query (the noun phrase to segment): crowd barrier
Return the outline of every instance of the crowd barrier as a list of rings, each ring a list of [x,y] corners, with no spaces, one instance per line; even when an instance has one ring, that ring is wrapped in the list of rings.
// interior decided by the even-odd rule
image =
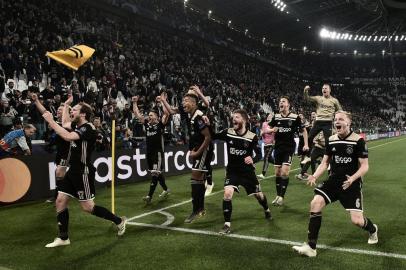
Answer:
[[[0,160],[0,205],[42,199],[52,196],[56,186],[55,171],[56,166],[54,162],[55,154],[42,153],[41,155],[24,156],[13,158],[9,158]],[[117,185],[142,181],[148,179],[147,165],[145,149],[136,149],[130,150],[120,150],[116,151],[115,180]],[[186,146],[179,146],[175,147],[166,147],[164,157],[164,163],[165,175],[169,176],[183,174],[191,171],[192,165],[189,155],[188,150]],[[96,188],[111,184],[111,156],[110,152],[94,152],[92,158],[94,167],[96,168]],[[215,144],[214,151],[214,156],[211,164],[214,167],[223,167],[227,165],[226,143],[220,142]]]
[[[56,186],[55,171],[56,166],[54,162],[55,154],[50,154],[43,152],[40,154],[4,159],[0,160],[0,206],[21,202],[42,199],[52,196]],[[147,169],[145,149],[134,149],[132,150],[119,150],[116,154],[115,170],[116,174],[115,179],[117,185],[138,182],[149,179],[149,175]],[[164,169],[167,176],[183,174],[191,171],[192,165],[186,146],[177,146],[175,147],[166,147],[164,158]],[[111,184],[111,159],[110,152],[95,152],[92,157],[94,166],[96,170],[95,184],[96,188]],[[212,167],[226,167],[228,159],[225,143],[220,142],[215,144],[214,157],[212,161]],[[394,131],[390,132],[368,134],[364,133],[359,134],[367,141],[401,136],[406,134],[406,131]]]

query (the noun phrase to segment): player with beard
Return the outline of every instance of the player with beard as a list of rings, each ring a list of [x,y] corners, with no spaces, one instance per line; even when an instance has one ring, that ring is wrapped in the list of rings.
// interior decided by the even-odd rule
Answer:
[[[289,181],[289,174],[293,155],[295,151],[296,145],[294,138],[296,133],[302,132],[303,134],[304,142],[303,151],[308,151],[308,142],[307,131],[298,115],[290,112],[290,103],[288,97],[281,97],[279,103],[279,113],[275,114],[269,125],[274,133],[275,131],[275,148],[274,152],[275,164],[276,187],[277,195],[271,204],[282,207],[285,194],[286,193]]]
[[[213,149],[213,145],[211,139],[211,134],[210,127],[205,122],[203,118],[203,112],[198,109],[198,97],[190,92],[184,96],[182,104],[183,105],[183,109],[188,115],[189,149],[189,153],[192,160],[192,176],[191,174],[192,203],[193,207],[191,215],[185,219],[185,223],[191,223],[195,220],[205,215],[204,199],[205,195],[205,186],[206,174],[208,171],[212,157]]]
[[[268,206],[267,199],[261,190],[259,182],[255,174],[255,168],[254,164],[259,160],[261,154],[258,145],[258,139],[256,135],[247,129],[248,115],[245,110],[237,110],[233,112],[233,128],[226,129],[221,132],[214,135],[214,139],[226,141],[228,152],[228,164],[226,170],[226,176],[224,186],[223,211],[225,223],[220,233],[223,234],[231,234],[232,199],[234,191],[239,192],[239,186],[243,186],[245,188],[247,195],[254,195],[264,210],[266,219],[272,219],[270,210]],[[255,157],[252,155],[255,151]]]
[[[82,102],[76,105],[72,108],[71,115],[72,122],[71,127],[72,133],[66,130],[55,122],[51,113],[47,111],[43,113],[43,117],[54,131],[66,141],[70,141],[70,149],[71,155],[68,161],[69,169],[61,181],[60,179],[58,195],[56,202],[57,219],[59,231],[59,236],[52,242],[46,245],[47,248],[69,245],[68,229],[69,219],[68,204],[71,197],[75,197],[79,200],[82,210],[96,216],[113,222],[117,227],[119,236],[124,234],[126,227],[126,217],[120,218],[112,213],[106,208],[94,204],[95,190],[94,184],[95,180],[95,169],[91,161],[91,155],[94,149],[97,134],[95,128],[90,122],[92,114],[92,108],[87,104]]]
[[[167,198],[169,195],[169,190],[165,182],[165,178],[163,174],[164,158],[164,136],[163,138],[166,122],[167,124],[168,116],[166,109],[164,115],[160,118],[157,110],[151,109],[148,114],[148,118],[145,118],[139,111],[137,103],[139,98],[140,97],[136,96],[132,98],[134,116],[145,126],[146,136],[148,169],[151,174],[151,178],[152,178],[148,195],[142,198],[147,204],[151,203],[152,197],[159,182],[163,190],[163,192],[158,196],[163,199]],[[162,100],[158,96],[157,101]]]
[[[326,152],[320,165],[314,174],[309,176],[307,183],[311,186],[315,185],[317,180],[327,169],[330,164],[331,169],[329,173],[328,180],[317,186],[314,191],[315,195],[310,204],[310,216],[308,228],[308,242],[300,246],[294,246],[293,249],[300,254],[310,257],[314,257],[317,255],[316,246],[322,219],[322,211],[325,206],[338,200],[341,204],[349,213],[353,224],[363,229],[369,233],[368,244],[374,244],[378,243],[378,227],[368,218],[364,217],[363,212],[362,188],[363,182],[363,177],[367,172],[369,168],[368,161],[368,151],[364,140],[357,134],[350,130],[351,118],[350,114],[344,111],[340,111],[336,113],[334,122],[338,133],[330,137],[326,146]]]
[[[322,130],[325,140],[325,144],[327,144],[328,138],[332,135],[332,131],[334,115],[337,111],[342,110],[342,108],[338,100],[331,96],[331,88],[329,84],[324,84],[322,87],[322,96],[309,96],[310,85],[304,88],[304,95],[305,99],[311,102],[316,103],[317,106],[316,111],[316,118],[310,131],[309,136],[309,142],[312,144],[314,137]],[[306,159],[306,163],[311,160]]]
[[[263,142],[264,142],[264,153],[263,164],[262,173],[256,177],[263,179],[264,179],[270,163],[274,164],[274,158],[273,154],[274,146],[274,135],[275,135],[271,130],[269,126],[269,122],[272,120],[273,114],[274,113],[270,113],[267,117],[266,121],[263,122],[260,134],[261,134]]]

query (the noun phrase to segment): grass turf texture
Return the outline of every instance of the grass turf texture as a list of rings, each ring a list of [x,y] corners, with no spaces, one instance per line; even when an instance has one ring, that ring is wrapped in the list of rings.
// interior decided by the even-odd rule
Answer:
[[[108,222],[82,212],[75,200],[70,203],[70,246],[51,249],[43,247],[57,235],[57,229],[53,205],[41,201],[0,208],[0,267],[15,269],[209,269],[293,269],[406,269],[406,259],[351,253],[328,249],[318,249],[318,257],[309,259],[299,256],[292,251],[290,245],[223,237],[216,235],[205,235],[128,225],[126,234],[122,238],[117,238],[115,227]],[[406,144],[406,137],[369,142],[370,152],[370,169],[364,181],[364,213],[379,225],[379,244],[375,246],[367,245],[367,233],[351,224],[349,215],[338,202],[324,209],[319,243],[333,247],[378,251],[387,253],[406,254],[405,217],[403,209],[405,188],[403,169],[406,159],[403,154]],[[235,194],[233,201],[232,233],[242,235],[301,242],[306,241],[309,203],[313,195],[313,189],[293,178],[297,171],[292,171],[284,207],[271,207],[274,221],[265,221],[262,209],[254,198],[246,196],[242,187],[241,194]],[[162,190],[158,187],[151,205],[145,206],[141,199],[148,192],[149,182],[116,187],[116,213],[132,217],[190,199],[190,175],[168,177],[167,182],[173,194],[165,201],[159,201],[158,195]],[[206,199],[207,216],[188,226],[182,222],[191,211],[191,202],[164,211],[174,215],[175,221],[168,226],[214,232],[218,232],[223,225],[222,204],[222,188],[224,169],[214,170],[215,192],[221,191]],[[167,220],[164,215],[156,213],[134,220],[136,222],[160,225]],[[274,177],[260,182],[270,204],[275,196]],[[110,188],[97,190],[97,204],[110,207]],[[258,175],[263,167],[261,163],[256,166]],[[296,158],[291,168],[297,168],[299,164]]]

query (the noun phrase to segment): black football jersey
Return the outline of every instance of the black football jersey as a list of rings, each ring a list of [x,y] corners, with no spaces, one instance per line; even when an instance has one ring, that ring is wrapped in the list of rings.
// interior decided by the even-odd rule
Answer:
[[[330,158],[330,167],[331,165],[330,176],[331,178],[341,182],[345,181],[347,179],[346,175],[352,176],[359,168],[359,158],[368,158],[368,150],[365,141],[357,134],[352,131],[349,135],[342,139],[336,134],[331,136],[328,141],[328,144],[326,148],[326,153]]]
[[[279,113],[276,113],[273,117],[269,124],[270,128],[276,127],[278,128],[275,134],[275,148],[282,147],[295,148],[296,144],[294,139],[296,134],[301,133],[304,127],[301,121],[300,117],[296,114],[290,112],[286,117]]]
[[[67,141],[57,134],[55,134],[55,138],[56,152],[56,159],[58,160],[62,159],[64,160],[68,160],[70,146],[70,142]],[[62,125],[62,123],[58,122],[57,122],[61,127]]]
[[[81,170],[88,166],[92,166],[91,160],[91,156],[94,149],[97,136],[96,128],[89,122],[76,127],[73,123],[72,130],[79,135],[79,139],[74,141],[70,141],[70,153],[71,153],[69,161],[70,166],[70,170]]]
[[[146,133],[146,140],[147,148],[148,152],[163,152],[164,150],[164,136],[163,138],[165,126],[163,124],[160,119],[159,122],[155,124],[148,123],[148,119],[145,119],[144,124],[145,129]]]
[[[254,162],[258,161],[261,155],[260,150],[258,146],[258,138],[256,134],[248,130],[242,135],[237,134],[233,128],[228,128],[214,135],[214,139],[224,140],[227,144],[228,159],[227,172],[239,171],[240,172],[254,171],[255,167],[251,163],[250,165],[245,163],[244,159],[249,156],[253,157]],[[255,151],[255,157],[253,156]]]
[[[198,110],[196,110],[193,115],[189,118],[188,133],[189,131],[189,150],[193,150],[193,149],[197,150],[203,143],[205,138],[201,133],[204,129],[208,128],[210,132],[210,126],[206,125],[203,119],[203,115],[202,111]]]

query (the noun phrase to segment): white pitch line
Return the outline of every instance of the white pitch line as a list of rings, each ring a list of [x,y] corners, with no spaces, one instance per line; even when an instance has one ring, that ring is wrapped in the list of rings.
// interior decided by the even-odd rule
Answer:
[[[133,220],[141,218],[155,213],[158,213],[165,210],[183,205],[188,203],[192,201],[193,200],[189,199],[169,206],[159,209],[144,213],[130,218],[127,220],[130,222]],[[207,196],[206,197],[206,198],[220,193],[224,192],[224,190],[221,190],[214,192]],[[275,176],[276,175],[271,175],[273,176],[266,177],[262,179],[258,180],[260,181],[264,180],[269,179]],[[291,172],[301,169],[302,168],[297,168],[290,171]]]
[[[167,220],[163,223],[162,222],[161,226],[168,226],[173,223],[173,222],[175,219],[175,217],[171,214],[167,212],[161,211],[157,213],[164,215],[165,217],[166,215]]]
[[[133,220],[141,218],[152,214],[161,212],[162,211],[180,206],[188,203],[192,201],[193,200],[189,199],[166,207],[148,212],[132,217],[128,219],[129,222]],[[402,138],[404,139],[400,139],[385,143],[371,147],[369,150],[380,147],[385,145],[404,140],[406,140],[406,138]],[[223,190],[219,190],[219,191],[214,192],[207,196],[206,197],[212,196],[220,193],[224,191]],[[269,179],[275,176],[276,175],[271,175],[273,176],[266,177],[262,179],[259,181]],[[302,169],[300,168],[295,168],[297,169],[290,170],[290,172],[296,171]]]
[[[143,227],[147,227],[151,228],[168,230],[196,234],[205,235],[234,238],[254,241],[261,242],[265,242],[286,245],[292,246],[295,245],[302,245],[304,242],[299,242],[268,238],[262,237],[234,234],[222,235],[216,232],[209,231],[203,230],[192,229],[177,227],[171,227],[160,225],[142,223],[134,222],[128,222],[129,225],[133,225]],[[376,251],[357,249],[336,247],[324,245],[317,245],[317,249],[322,249],[329,250],[345,252],[349,253],[375,256],[395,258],[399,259],[406,260],[406,254],[391,253]]]
[[[372,149],[376,148],[389,144],[401,141],[406,140],[406,138],[402,138],[404,139],[400,139],[385,143],[375,146],[374,146],[368,149]]]

